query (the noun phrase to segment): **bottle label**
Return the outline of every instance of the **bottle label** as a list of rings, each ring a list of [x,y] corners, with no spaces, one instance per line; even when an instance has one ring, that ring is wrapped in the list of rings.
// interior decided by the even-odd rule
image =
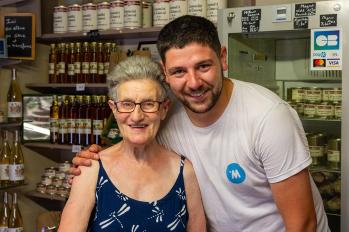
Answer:
[[[20,228],[8,228],[7,231],[10,232],[23,232],[24,231],[23,227],[18,227]]]
[[[55,63],[49,63],[49,74],[55,74]]]
[[[59,133],[63,133],[63,134],[67,133],[67,123],[65,119],[59,119]]]
[[[0,180],[9,180],[9,164],[0,164]]]
[[[82,62],[82,73],[84,74],[88,74],[89,72],[89,64],[91,63],[87,62]]]
[[[90,62],[90,73],[95,73],[93,74],[97,73],[97,69],[98,67],[97,62]]]
[[[50,129],[51,133],[59,132],[58,131],[58,119],[54,118],[50,118]]]
[[[74,65],[74,72],[78,74],[82,73],[81,72],[81,62],[75,62]]]
[[[75,133],[76,127],[76,120],[74,119],[68,119],[67,128],[68,128],[68,132],[71,133]]]
[[[92,120],[90,119],[85,119],[84,121],[84,125],[85,129],[84,127],[85,131],[84,129],[85,134],[91,134],[92,122]]]
[[[68,75],[69,75],[71,76],[75,74],[75,69],[74,64],[68,64]]]
[[[76,123],[77,133],[79,134],[83,134],[84,132],[84,119],[77,119]]]
[[[100,75],[104,74],[104,63],[100,62],[98,64],[98,74]]]
[[[21,118],[22,116],[22,102],[8,102],[8,118]]]
[[[59,72],[60,74],[64,74],[65,72],[65,62],[59,62],[59,65],[58,69],[59,67]]]
[[[10,164],[9,167],[9,177],[10,181],[13,181],[24,180],[24,164]]]
[[[102,134],[103,126],[103,120],[93,120],[93,134],[96,135],[100,135]]]
[[[109,72],[109,62],[104,62],[104,74],[108,74]]]

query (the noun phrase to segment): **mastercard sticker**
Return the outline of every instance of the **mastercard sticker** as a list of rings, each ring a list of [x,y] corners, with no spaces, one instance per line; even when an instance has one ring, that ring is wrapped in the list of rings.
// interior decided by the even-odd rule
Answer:
[[[313,59],[313,67],[326,67],[326,60],[324,59]]]

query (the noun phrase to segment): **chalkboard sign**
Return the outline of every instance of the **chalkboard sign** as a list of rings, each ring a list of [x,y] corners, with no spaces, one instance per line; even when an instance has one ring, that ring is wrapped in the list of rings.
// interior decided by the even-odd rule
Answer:
[[[295,17],[298,17],[311,16],[316,14],[316,3],[305,3],[301,4],[296,4],[295,7]]]
[[[257,32],[259,31],[261,16],[261,9],[252,9],[248,10],[244,10],[243,9],[241,18],[242,24],[242,32]]]
[[[302,17],[298,18],[294,18],[294,29],[307,29],[308,27],[308,17]]]
[[[12,58],[21,59],[27,59],[31,60],[35,59],[35,16],[30,13],[15,13],[9,14],[4,16],[4,20],[5,36],[7,40],[8,53],[8,57]]]
[[[337,26],[337,14],[328,14],[324,15],[320,15],[320,27],[324,27]]]

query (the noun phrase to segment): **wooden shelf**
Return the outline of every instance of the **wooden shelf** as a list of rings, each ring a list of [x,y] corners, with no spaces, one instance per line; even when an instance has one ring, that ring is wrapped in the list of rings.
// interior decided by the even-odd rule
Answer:
[[[19,184],[13,184],[11,183],[5,186],[0,186],[0,190],[4,190],[16,188],[21,187],[27,185],[27,183]]]
[[[0,129],[15,128],[20,128],[22,124],[23,123],[17,123],[3,122],[5,123],[0,123]]]
[[[54,144],[42,142],[34,142],[32,143],[24,143],[23,145],[28,148],[56,162],[58,162],[71,161],[74,156],[75,156],[75,152],[72,152],[72,145],[66,145]]]
[[[138,39],[142,38],[142,40],[152,39],[156,39],[162,27],[152,27],[150,28],[125,29],[117,30],[108,30],[99,32],[95,39],[102,40],[113,40],[134,39]],[[40,37],[37,38],[37,42],[42,43],[47,43],[45,44],[51,43],[64,42],[75,41],[73,42],[80,41],[86,41],[90,40],[91,36],[87,33],[78,32],[76,33],[64,33],[48,34],[44,34]]]
[[[23,2],[26,0],[1,0],[0,3],[0,7],[10,6],[21,2]]]
[[[45,94],[80,94],[78,93],[85,94],[106,94],[108,93],[108,89],[107,84],[103,83],[97,84],[85,84],[84,90],[82,91],[77,91],[77,85],[79,84],[57,84],[37,83],[30,83],[26,84],[27,89],[28,88]]]
[[[0,68],[9,66],[18,64],[22,62],[21,60],[11,59],[4,58],[0,58]]]
[[[64,206],[67,199],[66,198],[54,195],[43,194],[34,190],[25,193],[25,196],[36,202],[38,204],[49,210],[62,210]]]

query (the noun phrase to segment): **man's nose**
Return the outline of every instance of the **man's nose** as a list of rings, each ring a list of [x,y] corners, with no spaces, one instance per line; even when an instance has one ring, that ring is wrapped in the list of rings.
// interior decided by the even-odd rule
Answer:
[[[139,104],[138,103],[135,107],[134,111],[131,114],[131,119],[134,121],[139,121],[143,119],[144,117],[144,113],[141,108]]]
[[[187,86],[192,89],[196,89],[201,86],[202,83],[200,78],[195,71],[196,70],[193,70],[188,72],[187,82]]]

